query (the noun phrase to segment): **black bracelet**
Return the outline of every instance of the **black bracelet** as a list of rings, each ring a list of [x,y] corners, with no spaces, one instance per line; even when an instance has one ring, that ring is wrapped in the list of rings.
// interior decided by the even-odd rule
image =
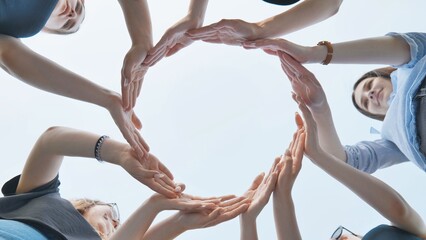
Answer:
[[[102,163],[103,161],[101,157],[101,153],[100,155],[102,145],[105,140],[106,139],[110,137],[106,135],[104,135],[102,136],[97,140],[94,150],[94,155],[97,160]]]

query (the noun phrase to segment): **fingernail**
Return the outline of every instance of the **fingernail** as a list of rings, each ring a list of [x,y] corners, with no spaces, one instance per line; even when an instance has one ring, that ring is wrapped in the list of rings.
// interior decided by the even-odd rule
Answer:
[[[154,178],[159,179],[164,177],[165,175],[161,173],[158,173],[154,175]]]

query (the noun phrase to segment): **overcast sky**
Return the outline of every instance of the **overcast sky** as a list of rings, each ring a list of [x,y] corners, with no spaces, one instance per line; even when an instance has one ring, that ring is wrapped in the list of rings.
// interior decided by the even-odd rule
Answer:
[[[188,193],[205,196],[244,193],[259,172],[268,171],[274,157],[283,153],[290,140],[295,127],[293,120],[297,106],[291,99],[289,82],[280,68],[279,60],[260,51],[249,51],[236,47],[197,42],[172,57],[163,60],[148,71],[135,111],[144,123],[142,134],[155,154],[172,170],[177,180],[186,184]],[[43,92],[27,85],[0,71],[3,89],[0,97],[2,109],[1,139],[0,182],[4,182],[20,172],[27,156],[39,135],[50,126],[61,125],[109,135],[115,139],[124,140],[107,111],[96,106]],[[79,32],[69,36],[57,36],[41,33],[34,37],[23,40],[29,47],[69,69],[112,90],[120,92],[120,71],[123,57],[129,47],[130,42],[120,7],[115,0],[86,0],[87,17]],[[300,230],[304,239],[327,239],[339,224],[363,235],[372,228],[387,221],[352,193],[305,158],[303,168],[295,185],[293,193]],[[321,40],[335,42],[383,35],[391,31],[399,32],[426,31],[423,18],[426,2],[422,0],[364,0],[350,1],[346,0],[337,15],[321,23],[284,37],[299,44],[314,45]],[[137,182],[120,168],[88,159],[66,158],[61,171],[61,191],[64,198],[89,197],[118,203],[124,219],[152,194],[151,190]],[[362,73],[379,66],[375,65],[308,65],[325,88],[333,113],[337,129],[343,144],[353,144],[361,140],[372,140],[381,136],[370,133],[370,127],[381,128],[380,122],[365,118],[352,107],[350,97],[352,84]],[[425,194],[418,190],[426,181],[426,174],[411,163],[404,163],[373,174],[397,190],[421,215],[426,216]],[[271,5],[258,0],[247,1],[239,0],[218,0],[210,2],[206,14],[205,25],[225,18],[239,18],[249,21],[258,21],[284,11],[289,8]],[[149,1],[155,42],[159,40],[165,30],[185,15],[190,1],[159,1]],[[183,233],[178,239],[239,239],[238,218],[212,228]],[[276,239],[271,204],[258,217],[259,239]],[[172,212],[161,214],[159,219],[166,216]]]

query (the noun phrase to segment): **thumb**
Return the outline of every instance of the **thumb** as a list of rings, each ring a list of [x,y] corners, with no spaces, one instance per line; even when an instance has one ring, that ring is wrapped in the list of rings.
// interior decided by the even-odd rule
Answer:
[[[140,120],[134,112],[132,114],[132,122],[135,127],[139,130],[142,128],[142,124]]]

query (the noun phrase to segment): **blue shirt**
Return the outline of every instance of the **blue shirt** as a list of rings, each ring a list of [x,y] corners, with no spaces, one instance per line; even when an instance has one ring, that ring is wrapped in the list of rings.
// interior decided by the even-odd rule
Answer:
[[[388,36],[400,37],[404,39],[410,47],[411,60],[407,63],[399,66],[394,66],[398,69],[391,74],[391,78],[393,89],[389,101],[390,105],[383,123],[381,134],[382,138],[375,141],[363,141],[354,145],[345,147],[347,159],[347,163],[360,170],[370,173],[374,172],[378,169],[388,167],[392,165],[408,161],[411,161],[424,171],[426,171],[426,158],[420,151],[419,142],[416,125],[417,103],[414,99],[417,91],[426,75],[426,33],[409,33],[403,34],[393,33],[389,33]]]
[[[59,0],[0,0],[0,34],[8,35],[19,38],[30,37],[40,32],[45,25],[56,5]]]

